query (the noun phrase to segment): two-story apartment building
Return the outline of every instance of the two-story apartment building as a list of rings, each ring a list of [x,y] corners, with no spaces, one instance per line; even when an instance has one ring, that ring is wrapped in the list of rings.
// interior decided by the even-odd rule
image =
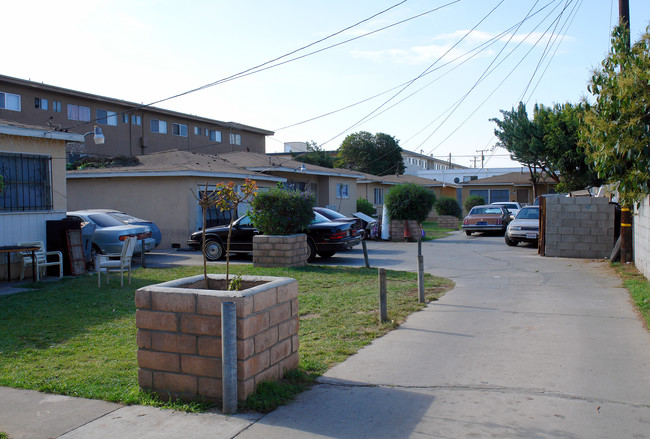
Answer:
[[[0,119],[47,127],[54,131],[82,134],[92,132],[95,126],[101,128],[105,137],[105,144],[95,145],[89,135],[84,144],[68,145],[68,155],[133,156],[174,149],[210,154],[244,151],[265,154],[265,137],[275,133],[266,130],[232,122],[225,122],[139,104],[6,76],[0,75]]]

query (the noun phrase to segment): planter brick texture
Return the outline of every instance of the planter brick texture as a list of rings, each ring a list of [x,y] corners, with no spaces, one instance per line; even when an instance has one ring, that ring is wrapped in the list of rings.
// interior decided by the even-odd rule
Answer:
[[[404,235],[405,229],[406,220],[390,220],[390,237],[391,241],[405,241]],[[417,241],[418,236],[421,234],[421,228],[417,221],[413,220],[408,220],[408,225],[411,237],[407,241]]]
[[[545,255],[551,257],[592,258],[608,258],[614,246],[615,205],[610,203],[606,197],[548,197],[545,201],[546,207],[545,242]]]
[[[221,362],[221,303],[228,300],[236,303],[238,399],[245,400],[261,381],[276,381],[287,371],[298,367],[298,289],[296,280],[289,278],[246,276],[242,279],[243,286],[254,285],[242,291],[203,290],[203,275],[192,277],[140,288],[135,294],[138,355],[138,381],[142,388],[149,389],[166,399],[171,397],[187,400],[205,399],[215,401],[222,401]],[[223,279],[225,275],[209,275],[211,283]]]
[[[255,235],[253,238],[253,265],[256,267],[262,267],[266,268],[273,267],[292,267],[305,266],[307,263],[308,250],[305,234],[296,234],[294,235]]]

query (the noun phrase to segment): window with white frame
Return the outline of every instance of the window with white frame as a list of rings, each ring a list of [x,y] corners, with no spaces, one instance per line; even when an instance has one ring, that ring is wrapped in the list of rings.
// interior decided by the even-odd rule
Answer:
[[[117,126],[117,112],[100,109],[97,109],[97,123],[100,124],[113,126]]]
[[[44,110],[48,110],[48,100],[43,98],[34,98],[35,108]]]
[[[210,141],[217,142],[221,142],[222,140],[222,135],[221,131],[217,130],[207,130],[208,132],[208,136]]]
[[[15,111],[21,111],[21,96],[17,94],[8,93],[4,92],[0,92],[0,109],[5,109]]]
[[[165,134],[167,133],[167,125],[166,121],[151,119],[150,124],[151,128],[151,132]]]
[[[90,108],[85,106],[78,105],[72,104],[67,104],[67,111],[69,120],[85,121],[90,121]]]
[[[51,163],[51,156],[42,155],[0,152],[0,171],[4,184],[4,189],[0,196],[0,211],[29,211],[52,210]]]
[[[241,145],[241,135],[239,134],[230,133],[230,144],[237,145]]]
[[[383,202],[384,197],[383,190],[382,188],[375,188],[374,191],[374,204],[383,204],[384,200]]]
[[[135,125],[140,126],[142,122],[141,117],[142,116],[136,115],[132,115],[131,117],[131,121],[132,125]]]
[[[173,123],[172,126],[172,134],[176,136],[187,137],[188,135],[188,129],[187,125],[183,124]]]
[[[336,190],[336,197],[340,199],[343,198],[349,198],[349,184],[337,183]]]

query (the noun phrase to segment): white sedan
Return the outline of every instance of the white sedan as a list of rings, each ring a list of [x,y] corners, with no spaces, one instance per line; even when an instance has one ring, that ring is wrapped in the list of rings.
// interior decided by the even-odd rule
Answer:
[[[539,234],[539,206],[524,206],[519,212],[513,221],[508,226],[505,235],[505,243],[510,246],[515,246],[520,242],[526,242],[537,243]]]

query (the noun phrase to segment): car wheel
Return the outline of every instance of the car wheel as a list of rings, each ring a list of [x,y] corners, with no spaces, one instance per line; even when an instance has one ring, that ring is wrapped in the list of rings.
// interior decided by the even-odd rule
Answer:
[[[332,257],[336,252],[334,251],[325,251],[323,252],[319,252],[318,254],[320,257],[325,259],[328,258]]]
[[[315,245],[312,240],[308,239],[307,242],[308,248],[308,252],[307,261],[310,262],[314,261],[316,257],[316,249]]]
[[[465,232],[467,236],[471,236],[472,232],[468,230],[465,231]]]
[[[212,261],[216,261],[222,259],[225,255],[223,246],[220,242],[212,240],[206,241],[204,252],[206,259]]]
[[[506,233],[505,238],[505,243],[509,246],[517,246],[518,242],[518,241],[510,239]]]

